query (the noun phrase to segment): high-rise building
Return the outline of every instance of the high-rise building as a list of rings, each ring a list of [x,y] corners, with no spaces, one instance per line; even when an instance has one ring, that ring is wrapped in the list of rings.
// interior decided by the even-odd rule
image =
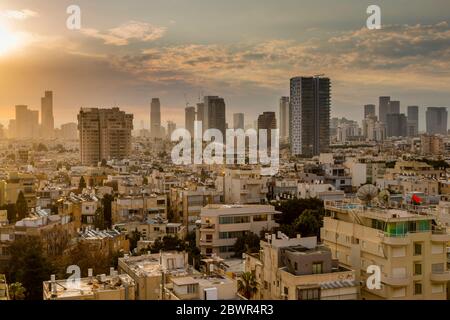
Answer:
[[[400,114],[400,101],[390,101],[389,106],[389,114]]]
[[[272,129],[277,129],[277,123],[276,116],[275,112],[264,112],[263,114],[259,115],[258,120],[258,137],[259,135],[259,130],[266,130],[267,134],[267,144],[268,150],[271,150],[271,143]]]
[[[290,98],[288,97],[281,97],[280,99],[279,114],[280,120],[279,118],[280,139],[282,139],[286,141],[289,139],[289,116],[290,102]]]
[[[386,123],[387,119],[387,114],[389,113],[390,109],[389,110],[390,101],[390,97],[386,96],[381,96],[383,97],[379,97],[379,121]]]
[[[421,154],[424,155],[441,155],[444,151],[444,142],[442,136],[423,134],[425,135],[421,135]]]
[[[16,113],[15,130],[15,137],[19,139],[30,139],[38,137],[39,133],[39,111],[29,110],[26,105],[17,105],[15,109]]]
[[[446,107],[428,107],[426,113],[426,129],[428,134],[440,134],[445,135],[447,134],[448,116],[448,112]]]
[[[224,99],[217,96],[204,96],[204,107],[203,128],[204,130],[211,129],[219,129],[225,137],[226,129],[226,108]]]
[[[77,140],[78,138],[78,127],[76,123],[69,123],[61,125],[61,138],[65,140]]]
[[[373,104],[368,104],[364,106],[364,119],[365,119],[370,116],[376,116],[376,106]]]
[[[167,134],[169,138],[170,140],[172,135],[172,134],[176,129],[176,124],[174,122],[170,121],[168,121],[167,126]]]
[[[186,108],[185,109],[185,129],[188,130],[192,138],[194,135],[194,127],[195,123],[196,111],[195,107],[188,107]]]
[[[51,139],[54,135],[54,127],[53,104],[53,91],[46,91],[45,96],[41,98],[41,129],[42,137],[46,139]]]
[[[418,106],[408,106],[407,111],[408,131],[408,136],[413,137],[418,135],[419,123],[419,110]]]
[[[233,115],[233,128],[236,129],[244,129],[244,114],[242,113],[236,113],[234,114]]]
[[[197,119],[196,117],[197,121],[204,123],[202,122],[204,122],[204,111],[205,113],[204,108],[205,110],[204,105],[205,107],[204,103],[198,103],[197,106]]]
[[[371,275],[368,271],[370,266],[378,266],[381,270],[381,279],[382,285],[377,289],[370,289],[366,286],[361,286],[361,297],[368,300],[379,299],[409,300],[416,299],[445,300],[447,296],[447,284],[450,278],[450,274],[447,267],[447,255],[446,246],[449,236],[444,227],[442,231],[435,227],[437,218],[430,214],[421,214],[419,209],[409,206],[403,206],[399,208],[384,208],[373,203],[370,208],[348,199],[348,203],[328,201],[325,205],[326,214],[321,231],[321,239],[324,245],[328,246],[331,250],[333,257],[346,267],[356,270],[360,281],[365,284]]]
[[[161,107],[159,98],[153,98],[151,104],[151,117],[150,121],[151,125],[151,137],[154,138],[160,138],[161,136]]]
[[[100,109],[96,108],[86,109],[82,108],[78,116],[78,127],[80,135],[80,149],[81,161],[83,165],[97,165],[101,160],[122,159],[127,158],[131,152],[131,134],[133,127],[133,115],[125,113],[118,108],[106,109]]]
[[[387,115],[387,137],[406,137],[407,135],[407,119],[405,115],[406,114],[399,114],[393,113]]]
[[[331,84],[329,78],[317,77],[296,77],[291,79],[290,84],[290,137],[291,151],[293,155],[302,155],[309,156],[318,155],[322,152],[326,152],[329,148],[330,142],[330,109],[331,101],[330,88]]]

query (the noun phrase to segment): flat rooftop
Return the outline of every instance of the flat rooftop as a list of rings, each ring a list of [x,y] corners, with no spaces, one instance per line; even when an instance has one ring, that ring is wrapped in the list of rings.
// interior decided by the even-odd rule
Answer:
[[[134,281],[128,274],[120,274],[122,275],[108,276],[101,276],[82,278],[80,280],[79,286],[75,288],[70,286],[67,280],[59,280],[55,281],[57,290],[56,291],[56,298],[62,299],[67,298],[83,296],[93,296],[95,292],[102,291],[110,291],[117,290],[126,286],[131,286],[136,285]],[[44,281],[44,295],[48,298],[50,298],[52,293],[50,287],[51,281]]]
[[[386,221],[395,221],[428,220],[433,220],[432,212],[428,209],[417,208],[417,211],[414,211],[406,209],[397,209],[377,207],[376,206],[370,207],[357,203],[333,202],[326,201],[325,205],[325,209],[338,212],[358,215],[358,216],[375,219]]]

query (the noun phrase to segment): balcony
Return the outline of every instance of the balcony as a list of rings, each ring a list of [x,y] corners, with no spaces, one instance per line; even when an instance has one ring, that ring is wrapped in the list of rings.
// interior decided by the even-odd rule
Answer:
[[[215,229],[215,224],[202,224],[200,230],[200,231],[209,232],[213,232]]]
[[[382,243],[393,246],[405,246],[409,244],[411,242],[409,237],[405,236],[393,236],[386,233],[381,232],[380,235]]]
[[[450,281],[450,271],[433,271],[430,276],[430,280],[434,282],[445,282]]]
[[[410,283],[410,279],[405,275],[401,276],[384,276],[383,274],[382,278],[382,282],[386,284],[387,285],[397,287],[397,286],[401,287],[406,286]]]
[[[431,241],[436,242],[450,242],[450,234],[449,234],[444,231],[443,232],[437,231],[433,231],[433,232],[431,236]]]

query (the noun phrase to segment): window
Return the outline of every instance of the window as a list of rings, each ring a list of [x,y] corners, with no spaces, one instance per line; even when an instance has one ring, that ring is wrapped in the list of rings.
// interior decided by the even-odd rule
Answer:
[[[193,294],[197,292],[197,286],[194,284],[189,284],[187,287],[187,293],[189,294]]]
[[[253,221],[255,222],[268,221],[268,215],[266,214],[262,215],[256,215],[253,217]]]
[[[421,282],[415,282],[414,285],[414,294],[417,295],[421,295],[422,293],[422,286]]]
[[[219,218],[219,223],[222,224],[233,224],[246,223],[250,223],[250,217],[248,216],[224,216]]]
[[[315,274],[320,274],[324,273],[322,271],[323,266],[322,262],[318,263],[313,263],[312,269],[312,273]]]
[[[414,243],[414,255],[416,255],[417,256],[422,254],[422,244],[420,243]]]
[[[422,273],[422,265],[419,263],[415,263],[414,266],[414,275],[421,275]]]
[[[295,261],[294,266],[294,267],[297,272],[298,268],[298,263],[296,262]]]
[[[312,288],[310,289],[297,289],[297,299],[300,300],[320,300],[320,289],[318,288]]]

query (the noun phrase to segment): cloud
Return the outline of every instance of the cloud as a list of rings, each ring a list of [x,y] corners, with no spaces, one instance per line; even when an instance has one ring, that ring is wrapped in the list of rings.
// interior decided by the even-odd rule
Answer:
[[[138,54],[113,57],[112,62],[117,68],[126,71],[143,80],[168,84],[183,82],[219,88],[224,86],[236,88],[241,91],[253,87],[277,89],[286,87],[286,83],[291,76],[324,73],[340,81],[376,83],[389,80],[392,84],[408,86],[413,85],[427,86],[419,80],[425,78],[450,78],[450,27],[446,21],[432,25],[400,25],[386,26],[381,30],[370,30],[366,29],[354,30],[301,42],[290,40],[270,40],[256,43],[244,42],[233,44],[201,44],[179,45],[149,48]]]
[[[130,21],[115,28],[110,29],[104,32],[102,32],[96,29],[89,28],[85,28],[80,31],[87,36],[103,40],[105,44],[119,46],[124,46],[129,44],[131,40],[146,42],[149,42],[157,40],[163,37],[166,32],[166,27],[158,27],[148,23],[135,21]]]
[[[38,15],[38,13],[34,11],[28,9],[24,9],[22,10],[6,10],[2,12],[0,12],[0,16],[2,16],[10,19],[21,20],[25,20],[32,17],[37,17]]]

